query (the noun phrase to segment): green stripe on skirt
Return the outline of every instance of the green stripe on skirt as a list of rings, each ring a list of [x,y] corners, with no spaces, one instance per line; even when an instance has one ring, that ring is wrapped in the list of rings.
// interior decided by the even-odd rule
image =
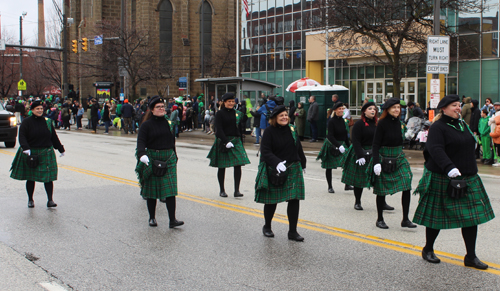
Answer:
[[[219,138],[215,139],[214,143],[207,156],[210,160],[210,167],[225,168],[237,166],[243,166],[250,163],[248,157],[241,141],[241,137],[228,136],[229,141],[233,143],[234,147],[226,153],[222,153],[219,149],[219,145],[221,142]]]
[[[373,185],[374,189],[374,194],[381,196],[392,195],[398,192],[409,190],[411,190],[411,183],[413,175],[409,164],[402,149],[402,145],[398,147],[381,147],[379,152],[381,156],[380,160],[382,164],[382,157],[394,158],[398,156],[397,163],[397,168],[394,172],[390,173],[381,172],[380,176],[374,176],[374,181]]]
[[[345,151],[344,154],[340,154],[339,156],[335,157],[331,154],[330,149],[334,145],[327,139],[326,138],[321,149],[316,159],[317,160],[321,159],[321,167],[325,169],[335,169],[338,167],[343,167],[343,157],[346,153]],[[342,141],[341,143],[345,148],[345,142]]]
[[[257,203],[274,204],[295,199],[301,200],[305,200],[305,189],[302,168],[299,162],[295,162],[291,164],[286,163],[288,173],[288,177],[285,183],[281,186],[276,186],[269,183],[267,173],[267,164],[264,162],[260,162],[259,164],[255,187],[255,200]]]
[[[178,192],[177,185],[177,171],[176,167],[177,159],[174,149],[160,150],[147,149],[147,155],[150,161],[149,166],[139,161],[138,162],[135,169],[141,188],[141,197],[153,199],[164,199],[168,197],[177,196]],[[167,173],[161,177],[154,176],[152,166],[154,160],[158,160],[167,162]]]
[[[428,227],[436,229],[445,229],[460,228],[474,226],[481,224],[493,219],[495,216],[489,199],[479,175],[463,176],[468,187],[466,196],[459,199],[454,199],[449,197],[447,191],[450,180],[446,175],[432,172],[424,167],[424,173],[414,194],[419,193],[420,195],[419,204],[414,215],[413,222]]]
[[[343,164],[343,169],[341,181],[345,184],[360,188],[368,188],[372,187],[371,179],[371,175],[367,173],[367,167],[373,163],[369,163],[372,159],[366,161],[366,162],[362,167],[356,163],[357,157],[352,145],[346,152],[343,156],[345,156],[345,161]],[[367,150],[372,148],[370,146],[364,146],[363,149]]]
[[[26,180],[46,183],[57,180],[58,170],[56,158],[53,147],[47,148],[31,148],[31,155],[39,155],[39,165],[35,168],[30,168],[27,164],[27,155],[23,154],[23,150],[20,146],[14,158],[10,171],[12,171],[10,177],[17,180]]]

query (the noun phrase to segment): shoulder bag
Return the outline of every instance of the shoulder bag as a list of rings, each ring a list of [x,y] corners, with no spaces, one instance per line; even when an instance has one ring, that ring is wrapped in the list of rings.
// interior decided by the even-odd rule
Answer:
[[[460,179],[451,179],[449,184],[448,187],[448,194],[450,198],[454,199],[458,199],[463,197],[466,195],[467,189],[466,180]]]
[[[162,177],[166,174],[167,170],[167,162],[162,161],[158,160],[154,160],[152,165],[153,170],[153,174],[158,177]]]

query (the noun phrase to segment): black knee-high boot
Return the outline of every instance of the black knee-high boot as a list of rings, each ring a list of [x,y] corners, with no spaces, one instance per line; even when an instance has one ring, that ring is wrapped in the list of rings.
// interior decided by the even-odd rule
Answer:
[[[235,166],[234,169],[234,186],[235,190],[234,195],[236,197],[241,197],[244,195],[240,193],[239,189],[242,173],[241,166]]]
[[[326,169],[325,176],[326,174],[326,179],[328,184],[328,188],[329,190],[332,189],[333,191],[332,182],[332,169]]]
[[[155,219],[156,206],[157,202],[156,199],[152,199],[148,198],[147,201],[147,206],[150,218],[150,220],[153,219]]]
[[[227,195],[225,192],[224,182],[225,178],[225,168],[219,168],[218,171],[218,179],[220,190],[220,196],[223,197],[227,197]]]
[[[271,223],[277,207],[277,204],[265,204],[264,207],[264,213],[265,223],[264,227],[268,229],[271,229]]]
[[[426,228],[426,244],[424,247],[424,251],[427,252],[434,251],[433,246],[438,235],[439,235],[440,231],[439,229],[435,229],[427,227]]]
[[[27,180],[26,183],[26,188],[29,200],[29,201],[33,201],[33,197],[35,186],[35,181],[31,181]]]
[[[462,228],[462,234],[465,244],[467,253],[466,255],[469,259],[473,260],[476,256],[475,250],[476,246],[477,233],[478,227],[476,226],[472,226],[470,227],[466,227]]]

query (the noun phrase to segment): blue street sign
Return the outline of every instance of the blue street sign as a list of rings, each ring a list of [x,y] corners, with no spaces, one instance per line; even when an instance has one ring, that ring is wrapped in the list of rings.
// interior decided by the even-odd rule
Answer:
[[[186,89],[187,87],[187,77],[180,77],[178,83],[179,90],[180,89]]]
[[[103,36],[101,35],[97,36],[95,36],[94,39],[94,45],[101,45],[103,42]]]

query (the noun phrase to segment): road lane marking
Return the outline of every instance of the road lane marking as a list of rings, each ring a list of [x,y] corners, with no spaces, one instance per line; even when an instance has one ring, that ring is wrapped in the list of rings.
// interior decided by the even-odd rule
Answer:
[[[301,219],[299,219],[298,227],[319,232],[384,248],[420,257],[422,247],[392,240],[364,234],[353,231],[325,225]],[[232,211],[260,218],[264,218],[261,210],[256,209],[207,198],[185,193],[178,192],[180,198],[194,202]],[[70,166],[58,164],[60,168],[79,173],[139,188],[138,181],[113,176],[106,174]],[[442,261],[459,266],[463,266],[463,257],[455,254],[439,251],[435,251]],[[485,262],[490,267],[486,270],[474,270],[500,275],[500,264]],[[281,223],[288,224],[288,220],[286,215],[276,214],[273,220]],[[16,155],[8,151],[0,150],[0,153],[4,153],[12,156]]]
[[[57,283],[52,281],[53,282],[42,282],[38,284],[43,287],[45,289],[49,291],[65,291],[69,290],[65,288],[64,287]]]

